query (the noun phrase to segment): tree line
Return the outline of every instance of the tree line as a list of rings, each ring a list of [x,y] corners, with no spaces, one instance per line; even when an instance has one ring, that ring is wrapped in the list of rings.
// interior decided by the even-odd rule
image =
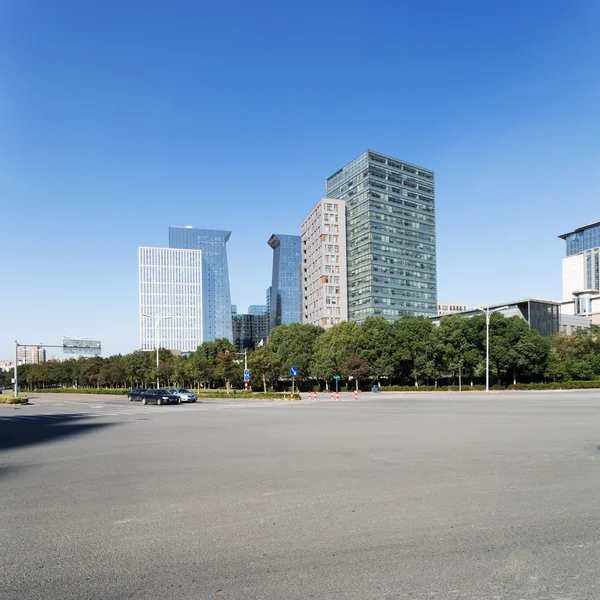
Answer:
[[[334,377],[340,377],[344,383],[358,389],[374,382],[385,385],[454,385],[460,376],[465,383],[482,383],[485,377],[485,315],[466,318],[454,315],[441,318],[439,326],[426,317],[406,316],[394,322],[389,322],[380,317],[368,318],[361,324],[347,321],[325,330],[318,326],[303,324],[282,325],[271,331],[268,344],[248,352],[248,366],[251,371],[251,385],[254,390],[281,389],[289,385],[289,370],[293,366],[298,369],[297,383],[301,389],[328,388]],[[156,369],[155,352],[135,351],[130,354],[54,361],[19,367],[19,381],[27,389],[47,387],[154,387],[157,377],[162,387],[178,386],[202,389],[227,388],[243,388],[244,358],[229,341],[222,339],[202,344],[195,352],[177,355],[165,349],[159,350],[160,366]],[[542,336],[519,317],[506,318],[499,312],[490,316],[490,375],[492,383],[503,384],[530,382],[600,379],[600,327],[578,331],[573,335]],[[6,387],[13,374],[3,373],[3,383]]]

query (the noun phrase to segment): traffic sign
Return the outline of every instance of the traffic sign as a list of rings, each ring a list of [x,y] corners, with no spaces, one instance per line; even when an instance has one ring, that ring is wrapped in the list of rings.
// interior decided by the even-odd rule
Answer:
[[[338,375],[332,377],[335,378],[333,379],[339,380],[341,377]]]
[[[250,370],[249,369],[245,369],[244,371],[244,375],[247,376],[251,375],[250,374]]]
[[[250,380],[250,375],[248,374],[244,374],[244,382],[249,382]]]
[[[296,377],[298,373],[298,371],[296,367],[291,367],[290,371],[290,375],[293,377]]]

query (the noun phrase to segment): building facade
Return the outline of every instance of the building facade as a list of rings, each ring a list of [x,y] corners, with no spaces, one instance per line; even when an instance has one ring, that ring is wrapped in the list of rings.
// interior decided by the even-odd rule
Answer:
[[[19,365],[26,364],[38,364],[46,361],[46,349],[40,346],[17,346],[17,360]]]
[[[468,305],[466,304],[457,303],[437,302],[437,314],[441,316],[469,310],[468,309]]]
[[[266,305],[250,305],[247,312],[253,317],[252,326],[252,336],[255,347],[262,342],[265,342],[269,333],[269,316]]]
[[[170,248],[139,247],[139,302],[140,350],[153,350],[156,346],[182,352],[195,351],[203,341],[203,266],[202,251]]]
[[[268,243],[274,251],[271,290],[269,322],[270,329],[283,324],[289,324],[301,321],[300,310],[300,297],[301,237],[296,235],[288,235],[274,234],[269,238]]]
[[[436,314],[437,292],[434,172],[373,151],[368,150],[328,178],[326,184],[326,197],[346,200],[347,211],[348,315],[350,320],[361,322],[368,316],[382,316],[391,322],[406,314],[431,316]]]
[[[346,245],[346,205],[344,200],[321,198],[303,222],[301,227],[302,249],[302,312],[301,310],[302,322],[328,328],[340,322],[348,319],[348,303]]]
[[[202,251],[203,270],[203,331],[204,341],[210,342],[216,339],[224,338],[231,342],[233,341],[230,287],[226,244],[232,232],[219,230],[201,229],[187,227],[169,227],[169,247],[173,248],[198,250]]]
[[[245,349],[253,349],[255,345],[253,337],[253,323],[254,319],[253,315],[247,314],[237,314],[237,313],[232,316],[233,322],[233,344],[237,347],[238,351],[242,351]]]
[[[565,315],[581,315],[590,317],[595,324],[600,324],[600,221],[574,230],[574,231],[558,236],[566,242],[566,255],[562,262],[562,287],[563,295],[562,310]]]

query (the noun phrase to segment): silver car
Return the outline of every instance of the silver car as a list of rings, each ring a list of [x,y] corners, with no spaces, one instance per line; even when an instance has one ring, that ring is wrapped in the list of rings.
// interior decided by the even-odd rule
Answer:
[[[196,402],[197,398],[196,394],[184,388],[172,388],[168,390],[170,394],[178,396],[181,402]]]

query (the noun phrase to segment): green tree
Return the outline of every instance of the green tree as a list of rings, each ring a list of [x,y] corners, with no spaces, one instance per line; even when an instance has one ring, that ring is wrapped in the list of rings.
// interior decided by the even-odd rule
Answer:
[[[252,378],[261,378],[263,386],[263,391],[267,393],[267,383],[271,383],[271,389],[273,389],[273,385],[279,376],[282,370],[280,358],[272,345],[270,344],[259,347],[250,354],[248,362]]]
[[[344,321],[335,325],[316,338],[314,345],[314,351],[312,369],[312,374],[318,377],[323,377],[329,379],[337,375],[347,379],[350,374],[349,360],[351,356],[355,354],[358,344],[359,327],[357,323],[350,321]]]
[[[387,321],[382,317],[368,317],[360,326],[357,342],[356,354],[365,360],[371,367],[370,375],[378,379],[382,377],[391,378],[394,376],[396,369],[393,358],[396,348],[392,323]]]
[[[231,382],[236,376],[240,379],[240,374],[243,369],[232,352],[221,352],[217,357],[216,375],[225,381],[226,388],[228,395],[231,391]]]
[[[355,381],[355,388],[358,392],[360,385],[360,380],[369,377],[372,371],[372,367],[367,359],[356,354],[351,354],[347,362],[347,371],[351,377],[353,377]]]
[[[393,359],[399,370],[406,377],[411,379],[418,388],[420,378],[427,374],[430,369],[430,351],[432,339],[432,330],[434,326],[428,317],[404,316],[393,323],[394,339],[397,347]]]
[[[299,378],[307,378],[312,371],[312,362],[315,342],[324,332],[323,328],[314,325],[293,323],[289,325],[281,325],[270,331],[269,338],[269,345],[273,347],[277,353],[281,364],[282,370],[281,374],[287,375],[292,366],[297,367],[299,374]]]

